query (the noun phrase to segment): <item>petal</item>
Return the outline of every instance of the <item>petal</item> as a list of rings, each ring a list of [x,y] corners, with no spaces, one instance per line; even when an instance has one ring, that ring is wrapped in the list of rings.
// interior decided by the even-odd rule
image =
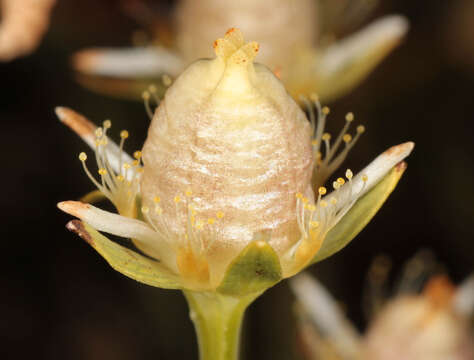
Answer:
[[[75,232],[88,243],[117,271],[139,282],[156,287],[171,289],[177,289],[182,288],[180,278],[159,262],[145,257],[110,240],[98,232],[90,225],[84,222],[77,220],[73,220],[68,223],[66,227],[71,231]]]
[[[141,77],[147,77],[165,74],[172,76],[178,75],[184,69],[184,64],[180,57],[171,51],[162,47],[155,46],[151,47],[121,48],[98,48],[82,50],[74,55],[73,60],[73,65],[75,69],[82,73],[91,75],[108,76],[120,78]]]
[[[320,332],[334,344],[343,358],[355,358],[359,351],[359,335],[357,330],[347,319],[337,304],[337,302],[323,286],[316,279],[305,273],[302,273],[290,279],[290,286],[295,294],[297,299],[302,305],[305,310]]]
[[[326,237],[321,248],[314,258],[311,263],[316,263],[332,255],[346,246],[368,223],[377,212],[394,189],[406,168],[406,163],[402,162],[397,165],[374,187],[358,200],[346,214],[342,218],[329,232]]]
[[[474,275],[472,275],[462,283],[458,288],[455,294],[453,301],[453,307],[455,311],[459,314],[468,318],[472,316],[474,312]]]
[[[400,43],[401,39],[406,33],[409,27],[407,19],[403,16],[391,15],[378,20],[374,22],[358,32],[332,45],[325,50],[318,62],[317,90],[320,97],[326,101],[341,95],[349,91],[364,79],[373,69],[377,65]]]
[[[144,222],[136,219],[129,218],[102,210],[91,205],[75,201],[66,201],[58,203],[58,207],[63,211],[82,220],[99,231],[126,238],[130,238],[141,243],[140,249],[149,249],[147,254],[157,258],[164,264],[177,273],[177,269],[174,252],[167,240],[163,238]]]
[[[96,141],[95,130],[98,128],[91,121],[84,116],[69,108],[58,106],[55,111],[59,119],[79,136],[82,138],[85,143],[95,150],[96,146],[95,141]],[[122,163],[133,163],[133,158],[124,151],[120,151],[120,147],[108,137],[107,154],[107,158],[113,169],[116,173],[120,173],[120,154],[122,157]],[[129,176],[133,175],[131,171],[129,171]]]

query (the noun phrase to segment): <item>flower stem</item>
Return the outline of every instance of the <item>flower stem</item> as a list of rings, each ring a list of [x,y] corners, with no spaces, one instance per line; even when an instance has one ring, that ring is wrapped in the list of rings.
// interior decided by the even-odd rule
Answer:
[[[203,292],[183,291],[190,308],[190,316],[194,324],[197,335],[199,347],[200,360],[237,360],[239,355],[239,350],[240,330],[244,313],[249,304],[261,294],[259,293],[238,297],[228,296],[213,292]]]

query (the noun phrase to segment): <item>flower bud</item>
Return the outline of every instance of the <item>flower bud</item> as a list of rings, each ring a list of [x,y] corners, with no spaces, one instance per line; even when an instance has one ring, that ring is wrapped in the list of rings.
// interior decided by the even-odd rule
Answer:
[[[210,282],[217,285],[230,261],[260,233],[269,234],[268,241],[278,254],[286,250],[300,237],[296,219],[296,192],[312,196],[310,183],[313,165],[311,140],[312,129],[304,114],[269,69],[253,62],[259,48],[256,42],[244,43],[240,30],[230,29],[225,37],[214,41],[215,59],[200,60],[192,64],[170,87],[155,114],[143,150],[144,171],[141,182],[142,203],[148,208],[154,207],[154,197],[160,197],[160,213],[149,212],[152,221],[166,225],[167,230],[175,240],[178,267],[181,273],[209,266]],[[199,254],[207,258],[200,263]],[[182,233],[189,234],[183,239]]]

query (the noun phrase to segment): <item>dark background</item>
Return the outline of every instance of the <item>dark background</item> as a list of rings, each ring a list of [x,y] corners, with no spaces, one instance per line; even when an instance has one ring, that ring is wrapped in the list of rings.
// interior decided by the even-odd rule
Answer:
[[[114,1],[60,0],[54,12],[50,30],[36,54],[0,66],[0,104],[2,165],[1,250],[2,255],[0,325],[0,337],[5,358],[116,360],[197,358],[196,342],[184,299],[179,292],[156,289],[137,283],[112,270],[87,244],[63,228],[70,217],[56,209],[57,201],[77,198],[93,188],[76,157],[86,147],[77,137],[56,120],[53,110],[56,105],[69,106],[85,114],[98,123],[111,117],[115,129],[128,128],[132,134],[128,151],[141,148],[149,122],[141,104],[103,97],[83,89],[75,82],[69,63],[70,54],[83,47],[98,45],[129,45],[131,33],[139,26],[121,13]],[[333,104],[330,128],[339,129],[346,111],[353,111],[368,130],[352,153],[347,165],[356,171],[389,146],[409,140],[417,142],[415,150],[408,160],[408,169],[395,192],[375,218],[349,247],[311,269],[346,306],[348,314],[362,330],[365,325],[360,303],[367,270],[374,256],[383,252],[392,258],[395,271],[421,247],[432,248],[455,282],[459,282],[474,269],[474,171],[473,156],[474,38],[474,22],[464,21],[469,13],[461,7],[471,0],[392,0],[383,2],[372,18],[394,12],[405,14],[411,20],[411,29],[404,43],[356,91]],[[252,305],[247,314],[244,337],[246,358],[275,359],[293,359],[294,341],[293,300],[285,281],[266,293]]]

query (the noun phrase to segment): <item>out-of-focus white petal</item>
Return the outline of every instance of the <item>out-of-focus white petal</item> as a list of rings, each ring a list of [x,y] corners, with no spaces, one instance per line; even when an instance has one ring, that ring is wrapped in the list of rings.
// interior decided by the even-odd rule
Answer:
[[[86,49],[76,53],[73,59],[74,68],[82,73],[95,75],[117,77],[139,77],[156,76],[162,74],[166,74],[175,76],[183,70],[184,64],[181,58],[176,54],[165,48],[157,46],[151,47],[121,48],[98,48]]]
[[[325,336],[327,336],[344,358],[355,358],[359,351],[359,335],[357,331],[347,319],[341,310],[338,306],[336,301],[324,287],[314,278],[305,273],[301,273],[290,280],[290,285],[298,300],[303,306],[308,313],[311,319]]]
[[[453,299],[453,307],[456,312],[463,316],[470,317],[474,312],[474,275],[472,275],[467,279],[459,286]]]

